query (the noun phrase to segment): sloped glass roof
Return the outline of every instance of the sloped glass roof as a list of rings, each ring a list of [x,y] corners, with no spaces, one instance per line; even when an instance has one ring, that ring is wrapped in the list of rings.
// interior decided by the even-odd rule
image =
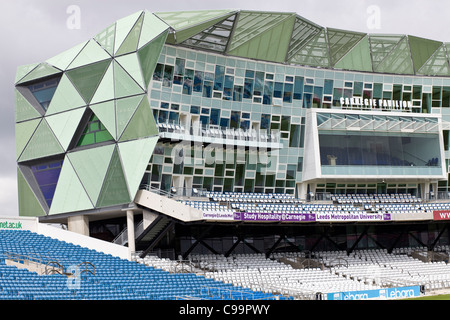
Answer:
[[[294,13],[239,10],[212,10],[205,11],[171,12],[155,13],[161,20],[171,26],[172,32],[167,39],[168,44],[180,45],[202,50],[212,51],[232,56],[282,63],[315,67],[343,69],[352,71],[375,72],[395,74],[415,74],[435,76],[449,76],[449,63],[446,45],[442,42],[417,37],[410,35],[384,34],[371,34],[323,27]],[[358,61],[352,64],[352,60]]]

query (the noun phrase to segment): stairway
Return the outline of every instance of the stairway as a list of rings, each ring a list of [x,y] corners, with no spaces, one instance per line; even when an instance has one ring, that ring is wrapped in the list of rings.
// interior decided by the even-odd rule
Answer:
[[[136,238],[136,246],[143,246],[147,248],[140,256],[142,258],[146,256],[148,252],[150,252],[167,233],[174,225],[173,220],[168,217],[163,215],[159,215],[142,233],[139,237]]]

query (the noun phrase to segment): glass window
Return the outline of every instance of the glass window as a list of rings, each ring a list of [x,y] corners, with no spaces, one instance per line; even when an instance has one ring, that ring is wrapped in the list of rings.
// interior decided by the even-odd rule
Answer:
[[[303,89],[304,78],[299,76],[297,76],[295,77],[294,88],[294,94],[293,99],[297,100],[301,100],[302,99]]]
[[[84,146],[104,142],[109,141],[113,141],[114,139],[100,121],[95,114],[93,114],[87,124],[76,146]]]
[[[241,102],[243,97],[243,87],[241,86],[236,86],[235,84],[233,92],[233,101],[236,101]]]
[[[213,82],[211,81],[204,81],[203,92],[202,96],[207,98],[211,98],[212,97],[213,87]]]
[[[333,80],[325,79],[324,84],[324,94],[331,95],[333,94]]]
[[[379,83],[375,83],[374,85],[373,94],[373,98],[376,99],[380,99],[382,98],[383,90],[383,85]]]
[[[53,97],[56,90],[59,82],[59,78],[55,78],[48,80],[39,82],[32,85],[28,86],[28,88],[40,104],[45,111],[47,110]]]
[[[158,122],[161,123],[165,123],[168,118],[168,116],[169,112],[165,110],[161,110],[159,111]]]
[[[298,125],[291,125],[289,147],[295,147],[295,148],[299,147],[300,139],[300,126]]]
[[[292,103],[293,91],[293,84],[287,83],[285,83],[284,88],[283,101],[288,103]]]
[[[193,91],[196,92],[202,92],[203,80],[203,72],[199,71],[195,71],[194,78],[193,87]]]
[[[232,76],[226,75],[228,76],[225,76],[224,86],[224,90],[223,99],[228,100],[232,100],[233,88],[234,77]]]
[[[255,71],[251,70],[246,70],[245,73],[245,77],[248,78],[254,78],[255,76]]]
[[[183,94],[186,94],[191,95],[192,91],[193,81],[194,75],[194,71],[190,69],[186,69],[185,71],[185,75],[183,85]]]
[[[185,59],[180,58],[176,58],[174,73],[176,75],[184,76],[185,63]]]
[[[256,72],[254,87],[254,91],[253,94],[258,96],[262,96],[264,88],[264,72]]]
[[[253,79],[246,78],[244,84],[244,93],[243,98],[248,99],[252,99],[253,93]]]
[[[429,135],[411,134],[407,135],[391,134],[377,134],[347,133],[327,133],[323,132],[319,134],[319,138],[321,161],[322,166],[379,166],[408,167],[440,166],[439,157],[440,151],[438,135]]]
[[[200,114],[200,107],[198,106],[191,106],[190,111],[191,114]]]
[[[167,87],[171,87],[172,85],[173,77],[174,67],[169,65],[165,65],[164,70],[163,86]]]
[[[450,87],[448,87],[444,86],[442,90],[442,107],[450,107]]]
[[[239,128],[240,118],[240,112],[238,111],[231,111],[230,124],[230,128]]]
[[[313,105],[314,108],[320,108],[322,103],[323,92],[323,88],[321,87],[314,87]]]
[[[303,104],[303,108],[312,108],[313,96],[313,94],[309,93],[305,93],[304,95]]]
[[[59,161],[55,161],[37,165],[30,167],[48,206],[50,207],[51,205],[54,194],[61,170],[63,162],[62,160],[57,160]]]
[[[266,81],[264,87],[263,104],[269,105],[272,104],[273,90],[273,82],[270,81]]]
[[[270,114],[263,114],[261,115],[261,119],[260,128],[263,129],[268,129],[270,125]]]
[[[281,130],[284,131],[289,131],[290,127],[290,116],[282,116],[281,119]]]
[[[281,82],[275,82],[274,87],[274,92],[273,94],[274,98],[282,98],[283,96],[283,83]]]
[[[230,120],[226,118],[220,118],[220,127],[227,128],[229,127],[229,124]]]
[[[219,125],[220,111],[220,109],[212,108],[211,111],[210,120],[210,124],[213,125]]]
[[[225,76],[225,68],[224,66],[216,65],[215,72],[214,90],[222,91],[223,89],[224,82]]]
[[[363,87],[363,83],[361,82],[355,82],[354,85],[354,96],[358,96],[358,97],[362,96]]]
[[[164,65],[159,63],[156,65],[155,72],[153,74],[153,80],[160,81],[162,81],[163,75]]]

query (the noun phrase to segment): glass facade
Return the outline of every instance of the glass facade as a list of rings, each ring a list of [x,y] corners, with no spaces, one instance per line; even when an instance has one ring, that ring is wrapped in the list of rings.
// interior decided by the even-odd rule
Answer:
[[[320,144],[321,164],[327,166],[382,166],[405,167],[417,167],[432,166],[441,167],[439,158],[440,152],[439,135],[400,135],[387,133],[383,135],[363,133],[326,133],[322,132],[319,136]]]
[[[380,121],[391,115],[400,123],[408,120],[413,128],[428,128],[436,125],[437,118],[423,120],[419,117],[414,118],[414,114],[441,114],[445,120],[450,101],[448,97],[450,79],[440,78],[386,75],[371,73],[361,73],[326,70],[269,63],[229,57],[170,46],[165,46],[159,59],[150,87],[150,102],[157,122],[191,128],[197,121],[203,130],[217,128],[223,131],[232,129],[250,133],[253,129],[270,134],[280,134],[280,148],[271,151],[270,161],[278,163],[276,172],[269,171],[267,163],[251,163],[252,150],[240,150],[229,141],[222,146],[220,153],[231,152],[229,163],[205,164],[204,150],[192,146],[184,155],[190,154],[189,161],[174,165],[171,158],[174,148],[173,144],[160,141],[158,145],[160,152],[153,155],[146,177],[143,182],[168,191],[175,177],[184,176],[192,187],[218,191],[277,192],[295,194],[295,185],[302,182],[303,161],[305,141],[306,113],[308,109],[329,109],[333,117],[343,117],[333,114],[333,110],[361,111],[356,120],[367,121]],[[423,177],[428,174],[440,174],[441,166],[439,134],[435,131],[430,135],[392,133],[388,126],[380,126],[377,133],[320,132],[320,148],[323,174],[337,174],[350,175],[356,172],[363,174],[408,175]],[[329,166],[333,157],[337,157],[334,167]],[[386,112],[386,115],[374,115],[370,113]],[[327,120],[318,118],[318,126]],[[400,118],[399,112],[403,112],[405,120]],[[352,147],[342,146],[349,143]]]

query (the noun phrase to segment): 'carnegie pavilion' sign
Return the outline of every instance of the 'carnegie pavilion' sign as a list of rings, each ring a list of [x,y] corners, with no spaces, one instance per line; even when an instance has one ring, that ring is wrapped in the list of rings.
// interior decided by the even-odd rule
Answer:
[[[341,97],[340,100],[341,107],[349,108],[368,109],[396,110],[401,111],[405,111],[412,112],[412,101],[396,100],[372,99],[357,97],[347,98]]]

